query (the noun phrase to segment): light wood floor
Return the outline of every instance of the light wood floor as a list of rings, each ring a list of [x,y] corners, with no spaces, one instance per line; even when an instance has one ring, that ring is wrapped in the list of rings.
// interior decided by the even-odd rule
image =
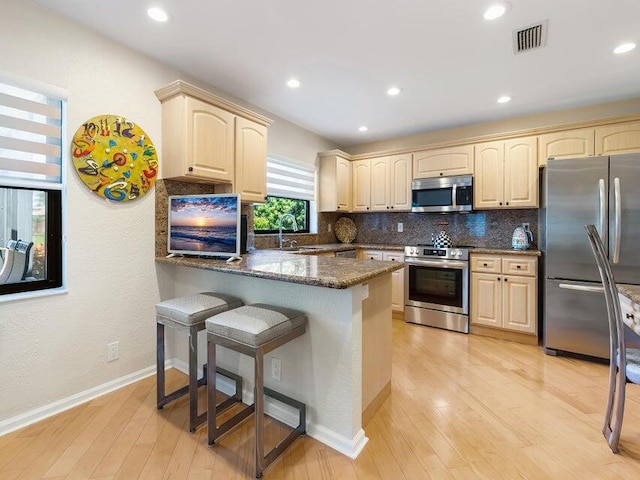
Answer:
[[[599,431],[606,392],[606,366],[574,359],[545,356],[540,348],[417,326],[394,320],[392,395],[365,429],[370,441],[355,462],[308,437],[298,440],[265,474],[265,479],[493,479],[640,479],[640,387],[632,385],[628,388],[626,415],[621,440],[622,454],[612,455]],[[155,381],[152,377],[0,438],[0,476],[1,480],[26,479],[248,479],[253,477],[252,420],[224,438],[214,449],[206,445],[206,427],[191,435],[187,430],[187,404],[184,398],[159,412],[155,408]],[[286,430],[272,421],[269,431],[269,443]],[[171,383],[184,381],[183,375],[177,372],[170,374]]]

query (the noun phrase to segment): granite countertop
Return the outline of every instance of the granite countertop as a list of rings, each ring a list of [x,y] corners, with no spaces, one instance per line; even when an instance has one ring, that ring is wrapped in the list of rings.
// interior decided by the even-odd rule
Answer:
[[[470,253],[481,254],[510,255],[535,256],[541,256],[542,254],[539,250],[533,249],[521,250],[506,248],[505,249],[493,248],[473,247]]]
[[[188,257],[157,257],[155,262],[207,270],[262,278],[329,288],[344,289],[357,285],[382,274],[390,273],[403,267],[403,263],[395,262],[314,256],[314,250],[307,252],[282,252],[278,250],[257,250],[251,253],[244,255],[242,260],[227,263],[225,260]]]
[[[619,292],[633,302],[640,305],[640,285],[617,284],[618,290]]]
[[[342,243],[335,243],[331,244],[300,245],[303,248],[313,247],[306,250],[299,250],[295,252],[288,252],[290,253],[312,255],[315,253],[324,253],[342,251],[346,251],[356,249],[385,250],[392,251],[404,251],[404,245],[380,244],[358,244],[354,243],[350,244]],[[280,250],[274,249],[275,252]]]

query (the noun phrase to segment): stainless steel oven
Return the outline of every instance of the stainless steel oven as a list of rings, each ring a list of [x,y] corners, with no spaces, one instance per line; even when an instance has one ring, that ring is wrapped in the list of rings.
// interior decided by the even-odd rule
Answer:
[[[469,329],[469,248],[435,248],[431,246],[407,246],[405,250],[405,321],[415,323],[468,333]]]

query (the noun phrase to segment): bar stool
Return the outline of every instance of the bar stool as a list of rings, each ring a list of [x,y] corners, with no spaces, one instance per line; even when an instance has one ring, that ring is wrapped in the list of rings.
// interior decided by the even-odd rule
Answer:
[[[217,439],[255,412],[255,476],[260,479],[264,471],[297,437],[305,434],[306,424],[306,408],[305,404],[265,387],[263,361],[265,354],[304,334],[306,329],[307,317],[301,312],[285,308],[261,304],[247,305],[218,314],[206,320],[207,338],[207,358],[210,368],[215,367],[216,344],[255,358],[255,378],[254,403],[239,412],[218,426],[216,421],[217,407],[215,403],[215,393],[212,370],[208,370],[208,442],[211,446]],[[299,410],[299,425],[282,441],[264,456],[264,394]]]
[[[202,292],[172,299],[158,303],[156,307],[157,341],[157,409],[161,409],[168,403],[188,393],[189,399],[190,431],[194,432],[198,426],[206,422],[206,412],[198,416],[197,397],[197,388],[208,382],[207,365],[203,365],[203,377],[198,381],[197,374],[197,361],[198,356],[197,339],[197,333],[205,328],[205,320],[210,316],[242,306],[243,302],[239,299],[229,295],[207,292]],[[189,341],[189,384],[169,394],[165,394],[165,348],[164,333],[165,325],[187,334]],[[218,409],[225,409],[242,399],[242,378],[234,373],[213,366],[213,371],[230,378],[236,382],[236,394],[218,405]],[[215,389],[215,372],[212,381]]]

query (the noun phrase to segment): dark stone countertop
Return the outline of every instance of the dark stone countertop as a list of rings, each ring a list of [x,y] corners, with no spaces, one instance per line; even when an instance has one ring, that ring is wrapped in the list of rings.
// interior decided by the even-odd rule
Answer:
[[[633,302],[640,305],[640,286],[638,285],[617,284],[618,291],[623,295]]]
[[[255,277],[328,288],[343,289],[357,285],[382,274],[390,273],[403,267],[403,263],[349,258],[341,258],[317,256],[313,253],[327,252],[332,250],[319,250],[292,252],[282,252],[278,250],[257,250],[243,256],[242,260],[227,263],[225,260],[194,257],[157,257],[156,262],[166,264]]]

